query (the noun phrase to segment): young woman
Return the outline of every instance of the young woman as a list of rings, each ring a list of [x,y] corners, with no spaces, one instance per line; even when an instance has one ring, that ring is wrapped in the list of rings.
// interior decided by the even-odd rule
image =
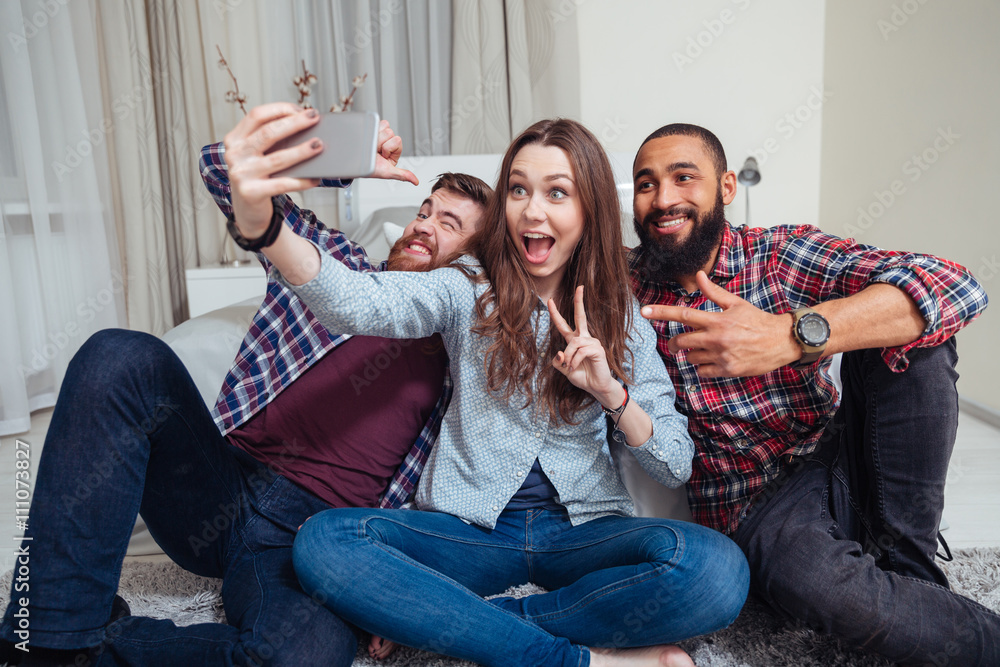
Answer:
[[[519,136],[505,154],[495,196],[474,246],[476,258],[464,257],[454,266],[420,274],[358,274],[319,257],[314,249],[277,245],[268,254],[285,279],[330,331],[416,339],[440,332],[450,356],[455,392],[414,499],[420,511],[332,510],[315,515],[302,527],[294,546],[295,569],[304,588],[338,614],[367,631],[396,642],[489,665],[693,664],[673,642],[727,626],[737,615],[747,595],[748,570],[740,550],[721,534],[687,522],[633,518],[633,505],[617,471],[614,456],[634,456],[655,480],[675,488],[688,478],[693,449],[684,418],[674,411],[674,391],[656,349],[656,335],[630,295],[622,248],[619,208],[609,162],[597,139],[579,123],[564,119],[538,122]],[[520,599],[482,599],[530,581],[550,591]]]

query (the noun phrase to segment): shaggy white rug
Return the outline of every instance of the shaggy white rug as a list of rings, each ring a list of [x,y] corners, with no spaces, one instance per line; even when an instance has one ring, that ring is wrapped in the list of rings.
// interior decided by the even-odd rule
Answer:
[[[778,619],[763,606],[751,599],[733,626],[714,634],[681,643],[700,667],[889,667],[891,663],[868,653],[844,649],[836,639],[819,635],[806,627]],[[127,562],[123,569],[119,592],[130,605],[133,615],[170,618],[180,625],[212,621],[225,622],[219,593],[221,581],[194,576],[171,563]],[[955,591],[967,596],[996,611],[1000,611],[1000,549],[956,550],[954,563],[943,563]],[[354,667],[473,667],[470,663],[404,648],[383,662],[371,660],[360,649],[354,663]],[[0,602],[5,608],[10,585],[10,572],[0,578]],[[517,596],[527,595],[540,590],[529,584],[507,592]]]

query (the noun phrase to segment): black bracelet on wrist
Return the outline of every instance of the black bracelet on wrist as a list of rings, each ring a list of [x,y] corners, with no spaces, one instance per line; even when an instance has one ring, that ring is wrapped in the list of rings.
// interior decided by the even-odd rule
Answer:
[[[602,409],[609,421],[612,427],[612,438],[618,442],[624,444],[626,440],[626,436],[622,430],[618,428],[618,424],[625,409],[628,404],[630,399],[627,385],[622,384],[626,395],[621,406],[616,409],[611,409],[607,408],[602,405]]]
[[[233,215],[229,215],[227,219],[227,229],[230,235],[239,247],[250,252],[257,252],[272,245],[277,239],[284,222],[284,214],[276,198],[272,198],[272,205],[273,213],[268,228],[262,236],[251,240],[246,239],[238,229]]]

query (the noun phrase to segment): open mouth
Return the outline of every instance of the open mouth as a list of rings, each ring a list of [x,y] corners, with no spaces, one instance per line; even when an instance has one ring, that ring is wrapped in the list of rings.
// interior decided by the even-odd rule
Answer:
[[[433,255],[429,247],[417,241],[412,241],[404,246],[404,251],[408,253],[408,254],[429,257]]]
[[[659,233],[666,234],[674,233],[686,225],[690,220],[689,214],[687,214],[677,216],[663,217],[652,221],[652,225]]]
[[[525,251],[526,259],[533,264],[539,264],[544,263],[549,256],[554,245],[554,238],[540,233],[530,232],[522,234],[522,241]]]

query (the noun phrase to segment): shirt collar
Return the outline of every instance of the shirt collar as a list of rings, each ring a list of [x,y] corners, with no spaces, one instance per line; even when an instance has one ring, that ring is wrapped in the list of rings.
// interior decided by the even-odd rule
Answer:
[[[723,283],[739,274],[746,265],[746,256],[741,239],[741,233],[744,227],[736,228],[727,222],[724,227],[716,264],[709,278],[721,278]],[[646,258],[643,246],[638,246],[630,251],[629,264],[634,274],[641,267]],[[641,285],[651,287],[666,287],[678,293],[685,292],[678,282],[668,281],[661,283],[649,280],[641,280]]]
[[[727,223],[723,230],[723,235],[716,264],[711,277],[727,278],[726,282],[743,271],[746,263],[746,257],[741,239],[741,232],[744,228],[735,228]]]

